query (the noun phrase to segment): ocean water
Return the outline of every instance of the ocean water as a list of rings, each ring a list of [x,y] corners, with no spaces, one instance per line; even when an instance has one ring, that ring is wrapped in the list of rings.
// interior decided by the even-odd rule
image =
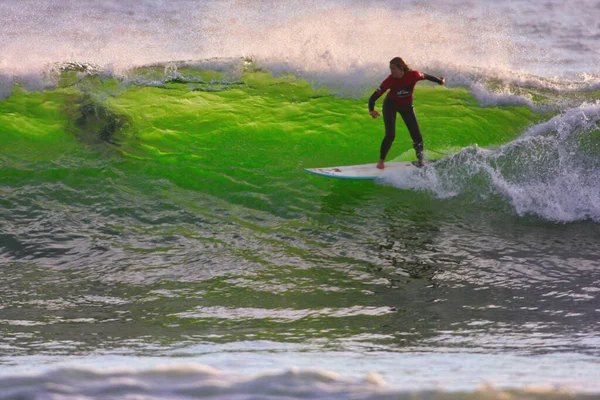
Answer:
[[[465,399],[600,398],[600,80],[600,1],[451,0],[447,1],[158,1],[5,1],[0,7],[0,399]],[[388,75],[388,60],[402,55],[415,69],[447,78],[447,87],[418,83],[414,104],[432,166],[372,182],[331,180],[306,173],[302,168],[377,162],[384,122],[369,118],[366,102],[375,87]],[[397,136],[388,159],[413,160],[411,139],[399,120]]]

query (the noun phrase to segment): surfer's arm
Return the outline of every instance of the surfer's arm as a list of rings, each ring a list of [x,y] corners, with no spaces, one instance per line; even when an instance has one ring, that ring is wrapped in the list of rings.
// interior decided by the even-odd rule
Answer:
[[[369,114],[371,114],[371,117],[375,118],[379,117],[379,113],[375,109],[375,103],[391,86],[392,76],[390,75],[377,87],[369,99]]]
[[[369,112],[370,112],[374,111],[375,103],[382,95],[384,93],[381,93],[377,91],[375,91],[371,96],[368,101]]]
[[[375,102],[383,93],[376,91],[370,96],[368,103],[369,109],[369,113],[373,119],[379,118],[380,114],[379,112],[374,110]]]
[[[369,113],[374,117],[372,118],[376,118],[377,117],[373,115],[375,103],[379,97],[381,97],[391,86],[391,85],[392,75],[388,76],[374,92],[369,99],[368,103],[369,109]]]
[[[426,73],[422,73],[422,76],[424,80],[428,80],[439,84],[441,85],[445,84],[445,79],[444,77],[440,77],[440,78],[434,76]]]

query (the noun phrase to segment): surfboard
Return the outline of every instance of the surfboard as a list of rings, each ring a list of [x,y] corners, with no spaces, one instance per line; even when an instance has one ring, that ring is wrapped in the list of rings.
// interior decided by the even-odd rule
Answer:
[[[374,180],[380,178],[385,175],[390,175],[404,171],[416,170],[417,168],[413,162],[387,162],[383,170],[376,168],[376,164],[367,164],[319,168],[303,168],[308,172],[322,176],[339,179],[358,180]]]

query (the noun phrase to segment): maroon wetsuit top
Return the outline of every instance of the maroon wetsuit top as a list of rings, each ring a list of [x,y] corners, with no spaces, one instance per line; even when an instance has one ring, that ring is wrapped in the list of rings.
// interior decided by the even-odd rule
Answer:
[[[369,110],[372,111],[374,110],[375,101],[388,90],[390,91],[387,97],[396,104],[401,105],[410,105],[413,100],[414,87],[418,81],[426,79],[441,84],[442,82],[439,78],[417,71],[410,70],[405,72],[402,78],[397,79],[390,75],[383,81],[373,94],[369,100]]]

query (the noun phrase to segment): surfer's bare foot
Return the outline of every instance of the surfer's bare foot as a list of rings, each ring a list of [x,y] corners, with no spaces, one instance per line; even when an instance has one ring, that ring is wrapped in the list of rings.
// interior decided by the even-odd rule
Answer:
[[[384,169],[384,162],[383,160],[379,160],[377,164],[377,168],[380,169]]]

